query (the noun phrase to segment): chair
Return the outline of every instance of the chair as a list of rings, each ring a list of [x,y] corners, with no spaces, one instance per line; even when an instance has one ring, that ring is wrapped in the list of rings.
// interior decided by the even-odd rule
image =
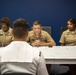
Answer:
[[[51,36],[52,34],[52,30],[51,26],[42,26],[42,30],[47,31]]]
[[[60,64],[61,67],[64,67],[64,69],[66,72],[67,74],[69,72],[69,68],[68,65],[64,64]],[[60,37],[64,31],[68,29],[67,27],[61,27],[60,32]]]
[[[52,30],[51,26],[42,26],[42,30],[47,31],[51,36],[52,34]],[[32,28],[32,26],[30,29],[31,32]]]
[[[69,28],[65,27],[61,27],[60,31],[60,35],[62,35],[63,31],[67,30]]]

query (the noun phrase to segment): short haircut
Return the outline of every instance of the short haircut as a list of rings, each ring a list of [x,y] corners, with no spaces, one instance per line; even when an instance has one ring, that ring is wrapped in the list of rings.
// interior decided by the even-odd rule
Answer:
[[[8,28],[10,25],[10,19],[8,17],[4,17],[1,19],[1,23],[5,23],[7,26]]]
[[[33,24],[33,26],[36,25],[40,25],[41,27],[41,25],[40,21],[36,20]]]
[[[75,24],[75,28],[76,26],[76,20],[74,18],[70,18],[67,20],[73,24]]]
[[[14,37],[19,38],[20,38],[24,37],[27,33],[29,29],[29,25],[27,21],[25,19],[21,18],[18,19],[13,22],[13,33]]]

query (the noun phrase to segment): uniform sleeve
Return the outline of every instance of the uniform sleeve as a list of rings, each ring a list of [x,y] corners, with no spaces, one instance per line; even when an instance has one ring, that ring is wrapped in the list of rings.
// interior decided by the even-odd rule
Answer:
[[[30,34],[31,34],[29,30],[28,34],[26,42],[27,41],[29,44],[30,42]]]
[[[48,75],[48,73],[46,67],[45,60],[42,54],[40,54],[39,62],[37,70],[37,75]]]
[[[60,43],[64,44],[65,43],[65,39],[64,34],[65,36],[64,32],[63,32],[59,41]]]
[[[31,46],[30,36],[28,35],[26,40],[28,44],[29,43]]]
[[[51,36],[47,33],[46,35],[47,39],[47,42],[55,42]]]

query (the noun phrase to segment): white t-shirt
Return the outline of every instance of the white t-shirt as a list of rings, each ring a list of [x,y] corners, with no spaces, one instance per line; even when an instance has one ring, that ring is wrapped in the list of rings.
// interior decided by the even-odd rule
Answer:
[[[1,55],[1,73],[3,74],[12,73],[19,72],[24,73],[28,73],[33,75],[37,75],[35,74],[40,75],[48,75],[47,70],[45,65],[45,61],[43,56],[40,52],[40,51],[36,49],[38,48],[34,48],[27,43],[28,42],[18,41],[14,41],[12,42],[7,46],[3,48],[0,49],[2,49],[0,53]]]

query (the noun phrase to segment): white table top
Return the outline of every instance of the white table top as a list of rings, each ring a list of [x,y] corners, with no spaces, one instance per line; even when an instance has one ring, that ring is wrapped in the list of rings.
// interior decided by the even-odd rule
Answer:
[[[48,64],[76,64],[76,46],[53,46],[53,47],[39,47],[38,49],[41,51],[43,55],[46,60],[49,60],[47,61]],[[49,62],[48,62],[49,61]]]

